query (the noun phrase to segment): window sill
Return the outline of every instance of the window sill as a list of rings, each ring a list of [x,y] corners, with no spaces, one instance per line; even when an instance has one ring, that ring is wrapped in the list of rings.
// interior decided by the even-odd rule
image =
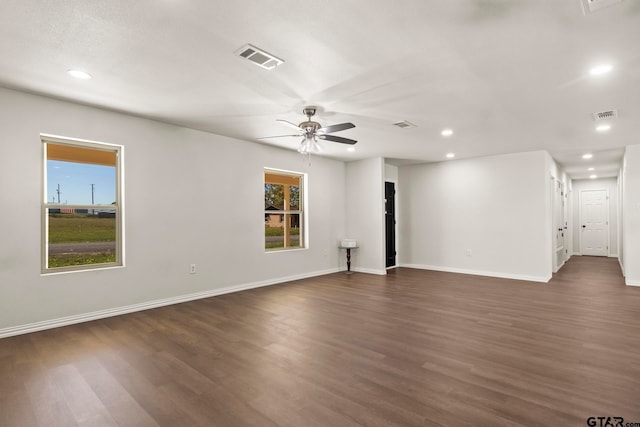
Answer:
[[[269,250],[265,250],[264,252],[265,254],[276,253],[288,252],[301,251],[308,250],[308,248],[307,247],[304,247],[300,248],[281,248]]]
[[[97,263],[95,267],[87,268],[68,268],[52,269],[46,270],[41,272],[40,276],[48,276],[65,274],[74,273],[78,273],[95,271],[99,271],[115,269],[120,269],[125,267],[124,265],[116,264],[106,264],[98,266]]]

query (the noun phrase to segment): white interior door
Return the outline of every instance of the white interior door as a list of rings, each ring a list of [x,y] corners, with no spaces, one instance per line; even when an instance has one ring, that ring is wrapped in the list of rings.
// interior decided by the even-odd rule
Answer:
[[[584,190],[580,193],[581,243],[581,254],[595,256],[608,256],[609,252],[608,244],[609,238],[608,211],[608,190]]]

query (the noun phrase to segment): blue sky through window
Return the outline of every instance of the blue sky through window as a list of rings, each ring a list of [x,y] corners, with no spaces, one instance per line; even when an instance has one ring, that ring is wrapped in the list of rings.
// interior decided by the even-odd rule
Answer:
[[[109,166],[52,160],[47,160],[47,203],[58,203],[57,189],[60,184],[60,203],[67,204],[85,204],[90,205],[92,201],[92,184],[94,184],[94,204],[110,205],[116,200],[116,166]]]

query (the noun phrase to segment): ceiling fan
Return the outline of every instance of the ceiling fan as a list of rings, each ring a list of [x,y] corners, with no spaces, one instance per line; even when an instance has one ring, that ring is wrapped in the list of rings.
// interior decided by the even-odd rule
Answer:
[[[295,129],[299,133],[290,135],[282,135],[260,138],[257,139],[263,139],[285,137],[303,137],[298,150],[302,154],[309,155],[313,152],[318,152],[322,150],[317,141],[319,139],[345,144],[354,145],[358,141],[351,139],[328,134],[340,131],[355,128],[354,124],[347,122],[323,127],[317,122],[310,120],[316,113],[316,107],[308,106],[303,109],[303,113],[308,119],[297,125],[286,120],[279,119],[275,120]]]

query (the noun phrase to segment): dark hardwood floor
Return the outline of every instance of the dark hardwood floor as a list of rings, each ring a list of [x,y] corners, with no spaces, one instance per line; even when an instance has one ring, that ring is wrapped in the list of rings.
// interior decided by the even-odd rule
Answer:
[[[6,426],[291,426],[586,426],[588,417],[624,417],[625,422],[640,422],[640,288],[626,287],[616,259],[575,257],[547,284],[397,268],[387,276],[334,274],[0,340],[0,426]]]

